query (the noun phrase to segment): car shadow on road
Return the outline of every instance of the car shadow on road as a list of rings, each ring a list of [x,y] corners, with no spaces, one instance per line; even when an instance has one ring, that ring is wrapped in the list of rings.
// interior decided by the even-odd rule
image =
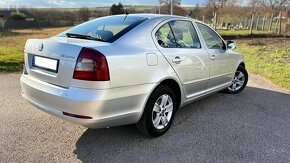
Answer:
[[[287,154],[279,151],[290,151],[290,145],[283,141],[289,142],[290,131],[286,130],[290,123],[290,108],[290,94],[276,92],[269,90],[251,87],[247,87],[244,92],[236,95],[232,95],[219,93],[212,95],[179,109],[171,129],[163,136],[156,138],[149,138],[141,135],[134,125],[130,125],[110,128],[106,129],[87,129],[81,136],[76,143],[76,148],[74,152],[81,161],[86,162],[122,162],[129,161],[133,162],[166,161],[175,162],[180,161],[187,162],[208,160],[209,161],[214,161],[218,160],[223,161],[259,161],[280,160],[284,158],[289,158]],[[269,152],[269,146],[271,146],[271,152]],[[272,133],[280,133],[276,135]]]

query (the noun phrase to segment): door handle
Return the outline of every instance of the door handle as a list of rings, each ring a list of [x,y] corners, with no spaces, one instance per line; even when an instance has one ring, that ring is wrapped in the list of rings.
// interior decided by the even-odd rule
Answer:
[[[216,58],[215,54],[214,56],[213,54],[211,57],[211,60],[215,60]]]
[[[182,61],[181,60],[179,56],[176,56],[172,61],[176,63],[177,64],[178,64]]]

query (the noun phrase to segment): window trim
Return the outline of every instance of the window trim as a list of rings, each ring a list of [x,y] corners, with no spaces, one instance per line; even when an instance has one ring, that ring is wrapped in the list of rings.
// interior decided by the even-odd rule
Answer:
[[[176,43],[176,41],[175,36],[172,31],[172,29],[169,23],[171,21],[168,21],[164,23],[165,24],[160,25],[160,27],[156,30],[154,34],[154,38],[158,46],[160,46],[162,48],[177,48],[177,46],[175,47],[164,47],[159,44],[157,38],[156,40],[156,35],[159,30],[165,25],[167,24],[169,27],[170,31],[172,34],[174,38],[175,43],[174,41],[175,45]]]
[[[198,31],[195,26],[193,22],[191,20],[187,20],[183,19],[183,20],[176,19],[173,19],[169,20],[159,26],[157,30],[155,31],[154,36],[155,41],[158,45],[159,46],[162,48],[170,48],[185,49],[203,49],[203,47],[200,37],[198,33]],[[172,25],[171,27],[170,22],[172,22],[173,21],[182,21],[189,22],[192,26],[195,32],[200,45],[200,47],[199,48],[187,47],[182,47],[184,48],[177,47],[176,38],[174,33],[172,29]],[[175,41],[176,47],[165,47],[161,46],[158,42],[159,41],[155,39],[157,38],[155,37],[158,30],[164,26],[165,24],[169,24],[168,25],[173,36]],[[190,35],[192,36],[192,34],[190,31]]]

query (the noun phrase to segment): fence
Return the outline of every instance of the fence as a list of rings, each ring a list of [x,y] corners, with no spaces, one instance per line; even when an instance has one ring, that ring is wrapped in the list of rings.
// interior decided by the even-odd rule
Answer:
[[[290,36],[290,24],[286,24],[285,29],[285,34]]]
[[[74,25],[74,21],[64,20],[61,20],[57,21],[39,21],[38,24],[40,28],[45,27],[59,27],[72,26]]]
[[[34,21],[16,20],[0,20],[0,29],[18,29],[35,28],[52,27],[56,27],[73,26],[74,24],[74,22],[72,21],[61,20],[57,21]]]
[[[281,21],[281,31],[279,32],[280,25],[279,18],[277,17],[273,18],[272,22],[270,16],[262,15],[263,16],[257,15],[253,17],[247,17],[241,18],[234,20],[230,20],[232,21],[221,19],[217,24],[217,29],[240,29],[249,30],[251,29],[257,31],[266,31],[274,33],[278,33],[285,34],[287,33],[287,30],[286,25],[290,23],[289,19],[282,18]],[[213,26],[213,22],[208,23]]]
[[[4,27],[6,20],[0,20],[0,29],[4,29]]]
[[[7,29],[19,29],[32,28],[36,28],[38,27],[38,23],[37,21],[33,21],[17,20],[6,20],[4,24],[4,27],[2,28]]]

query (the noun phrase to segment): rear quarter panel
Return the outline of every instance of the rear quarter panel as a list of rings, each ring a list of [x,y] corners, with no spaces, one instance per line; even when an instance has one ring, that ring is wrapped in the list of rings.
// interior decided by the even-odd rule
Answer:
[[[111,84],[111,88],[118,87],[137,85],[153,83],[157,83],[167,78],[172,78],[177,79],[176,74],[162,54],[159,52],[154,43],[151,36],[151,33],[154,27],[160,22],[160,18],[154,18],[145,22],[138,26],[116,41],[109,47],[101,47],[97,49],[105,55],[106,55],[109,67]],[[157,64],[152,65],[148,64],[147,55],[156,56],[156,60]]]

